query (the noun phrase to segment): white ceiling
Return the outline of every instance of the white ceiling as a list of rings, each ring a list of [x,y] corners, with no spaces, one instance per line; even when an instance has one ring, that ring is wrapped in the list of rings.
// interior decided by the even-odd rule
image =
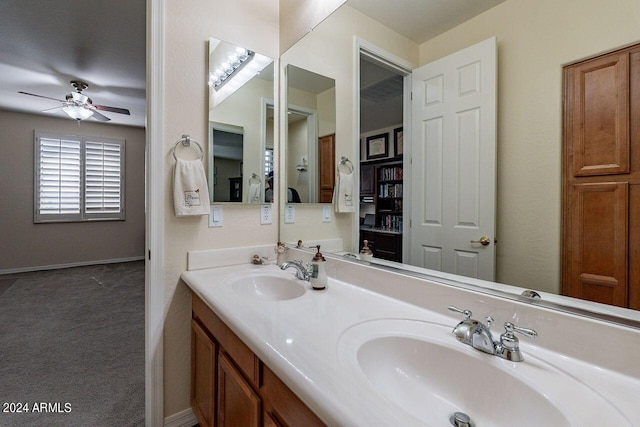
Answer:
[[[90,85],[83,93],[91,98],[95,104],[128,109],[132,116],[108,112],[103,112],[114,124],[144,126],[146,105],[145,84],[145,32],[146,1],[139,0],[0,0],[0,109],[68,118],[60,108],[43,114],[42,110],[58,106],[57,102],[16,93],[20,91],[61,99],[73,90],[70,84],[71,80],[83,80]]]
[[[464,22],[501,3],[506,0],[348,0],[347,4],[413,41],[420,44]]]

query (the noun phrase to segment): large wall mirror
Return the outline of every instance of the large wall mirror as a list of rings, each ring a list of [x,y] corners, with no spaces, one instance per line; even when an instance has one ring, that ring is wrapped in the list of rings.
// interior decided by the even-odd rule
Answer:
[[[287,110],[286,151],[285,174],[287,185],[287,203],[326,203],[331,202],[331,197],[322,199],[321,188],[321,183],[327,179],[323,174],[334,174],[331,166],[322,168],[323,150],[331,150],[333,146],[320,145],[318,140],[335,135],[335,80],[296,66],[288,64],[286,69],[287,99]]]
[[[348,0],[343,5],[282,55],[283,64],[292,63],[316,74],[329,75],[335,80],[336,116],[336,160],[344,156],[354,159],[361,179],[358,184],[361,203],[356,215],[333,214],[330,222],[324,222],[320,205],[296,210],[295,221],[297,227],[281,225],[281,240],[286,242],[339,241],[337,253],[358,253],[362,245],[362,226],[381,227],[380,217],[373,200],[383,191],[400,191],[397,173],[402,173],[405,185],[401,204],[387,205],[387,227],[401,236],[395,253],[407,269],[414,270],[421,264],[412,261],[410,244],[412,219],[407,212],[414,201],[409,190],[424,184],[411,179],[410,172],[427,165],[410,165],[416,133],[411,131],[411,116],[404,106],[411,105],[404,100],[394,110],[395,116],[388,122],[374,118],[383,98],[410,97],[411,73],[416,69],[494,37],[497,41],[495,190],[495,231],[487,244],[495,249],[495,287],[507,292],[514,286],[514,298],[518,299],[522,288],[536,290],[544,295],[561,293],[562,193],[563,66],[640,41],[640,26],[627,16],[637,16],[638,8],[622,0],[604,4],[593,2],[583,6],[579,15],[572,14],[568,4],[548,3],[543,7],[525,6],[514,0],[487,2],[484,10],[460,11],[449,16],[433,14],[439,21],[429,22],[430,16],[407,2],[394,2],[394,13],[391,17],[383,2]],[[608,307],[558,296],[561,305],[608,312]],[[638,317],[632,310],[609,308],[617,316]],[[431,157],[429,168],[444,167]],[[469,284],[490,286],[469,278]],[[477,235],[475,246],[484,246]]]
[[[274,59],[221,40],[210,38],[209,43],[209,181],[211,202],[262,203],[273,199],[271,184],[273,174],[274,132]]]

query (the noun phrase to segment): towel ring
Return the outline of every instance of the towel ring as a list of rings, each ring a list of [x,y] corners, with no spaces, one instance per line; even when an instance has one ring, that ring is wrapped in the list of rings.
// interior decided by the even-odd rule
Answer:
[[[340,161],[336,169],[339,173],[340,171],[339,167],[343,165],[348,166],[351,168],[350,173],[353,173],[354,169],[354,165],[353,164],[347,157],[343,156],[342,156]]]
[[[181,144],[185,147],[189,147],[191,142],[195,143],[198,147],[200,150],[201,154],[198,160],[202,160],[204,156],[204,152],[200,144],[196,141],[192,139],[191,139],[189,135],[183,134],[181,139],[180,139],[174,144],[172,152],[173,154],[174,159],[177,161],[176,153],[176,149],[178,145],[178,144],[183,143]]]

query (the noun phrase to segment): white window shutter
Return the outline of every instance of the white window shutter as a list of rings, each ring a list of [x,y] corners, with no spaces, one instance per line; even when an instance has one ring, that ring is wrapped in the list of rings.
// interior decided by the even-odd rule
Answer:
[[[85,149],[85,214],[99,214],[118,213],[122,211],[121,197],[122,193],[121,182],[122,170],[121,166],[122,152],[121,144],[113,143],[87,141]]]
[[[40,216],[41,219],[46,220],[47,215],[80,215],[81,159],[80,155],[81,149],[81,142],[77,140],[41,137],[38,146],[37,173],[38,187],[36,216]]]
[[[37,131],[35,142],[35,171],[34,222],[54,222],[100,220],[125,220],[124,197],[125,188],[124,181],[125,140],[119,139],[85,137],[47,133]]]

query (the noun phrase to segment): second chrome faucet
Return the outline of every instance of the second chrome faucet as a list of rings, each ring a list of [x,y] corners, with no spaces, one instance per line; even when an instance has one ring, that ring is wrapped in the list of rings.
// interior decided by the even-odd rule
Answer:
[[[483,352],[497,356],[510,361],[519,362],[525,360],[519,348],[519,339],[515,337],[514,332],[520,333],[531,338],[537,337],[537,332],[532,329],[522,328],[516,326],[509,321],[504,324],[505,332],[501,335],[498,341],[494,340],[490,327],[494,320],[489,316],[485,317],[486,324],[473,319],[471,311],[460,309],[454,306],[449,306],[448,310],[463,314],[464,318],[453,330],[453,333],[459,341]]]

